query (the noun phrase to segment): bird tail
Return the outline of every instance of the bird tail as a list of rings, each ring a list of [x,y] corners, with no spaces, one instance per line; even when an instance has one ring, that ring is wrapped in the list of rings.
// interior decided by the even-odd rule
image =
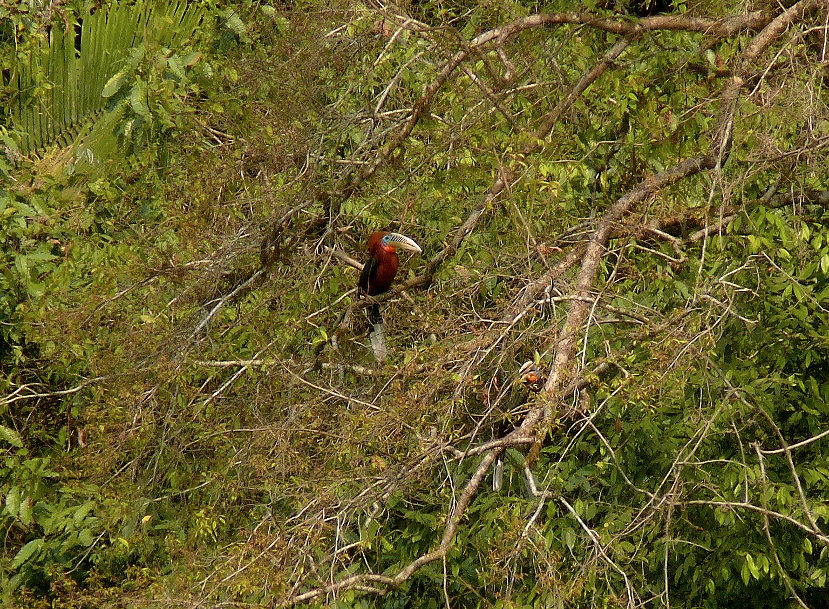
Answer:
[[[500,453],[496,459],[493,471],[492,487],[495,492],[499,492],[501,490],[503,483],[504,459],[503,453]]]
[[[372,323],[372,328],[369,335],[370,340],[376,361],[381,364],[385,362],[387,356],[386,341],[383,321],[381,317],[378,321]]]

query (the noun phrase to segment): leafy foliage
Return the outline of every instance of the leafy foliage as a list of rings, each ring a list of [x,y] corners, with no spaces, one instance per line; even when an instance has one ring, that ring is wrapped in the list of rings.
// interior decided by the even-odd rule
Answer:
[[[117,101],[125,99],[134,118],[123,120],[122,131],[131,134],[138,119],[139,132],[144,123],[153,123],[153,115],[165,126],[169,126],[171,117],[170,108],[174,88],[187,81],[186,71],[200,59],[200,53],[190,53],[183,57],[174,50],[185,46],[207,20],[209,4],[184,2],[162,3],[142,0],[134,3],[113,3],[103,6],[93,2],[81,2],[79,8],[62,9],[63,24],[51,23],[44,18],[31,21],[22,17],[12,20],[15,46],[23,45],[13,63],[6,93],[12,100],[12,121],[23,137],[19,148],[27,152],[54,142],[68,130],[81,128],[109,105],[110,112],[123,112]],[[101,152],[90,145],[97,138],[91,138],[76,154]],[[151,73],[162,80],[164,84],[152,82]],[[136,74],[143,63],[143,79]]]
[[[219,14],[220,29],[186,43],[143,40],[99,81],[121,147],[104,166],[77,167],[70,146],[6,161],[15,178],[1,194],[3,394],[0,410],[2,517],[8,546],[0,565],[7,599],[98,605],[125,593],[136,607],[158,598],[271,607],[283,602],[387,607],[650,606],[824,606],[827,592],[827,455],[829,251],[824,135],[829,113],[820,48],[825,9],[804,13],[754,62],[744,62],[745,48],[782,8],[762,7],[765,18],[746,16],[741,3],[673,2],[671,18],[734,16],[748,21],[726,34],[689,26],[633,30],[632,3],[589,3],[590,15],[526,26],[537,5],[499,3],[413,3],[397,12],[354,5],[163,5],[189,41],[184,16]],[[341,253],[361,259],[364,236],[385,227],[411,234],[424,247],[425,257],[404,259],[398,278],[411,288],[383,303],[392,363],[376,367],[367,344],[362,306],[349,292],[358,278]],[[618,200],[715,142],[721,95],[739,69],[749,82],[734,104],[733,141],[721,165],[656,190],[614,223],[594,280],[585,291],[576,285],[588,240]],[[490,492],[488,471],[465,500],[499,425],[547,408],[551,427],[532,470],[540,493],[527,493],[526,443],[505,446],[505,487]],[[523,360],[554,369],[572,308],[587,298],[591,313],[576,330],[578,346],[570,389],[516,399],[512,382]],[[447,539],[445,554],[393,579]],[[518,23],[525,27],[483,43],[477,36]],[[605,69],[580,93],[567,96],[599,64]],[[545,3],[545,14],[576,8],[565,1]]]

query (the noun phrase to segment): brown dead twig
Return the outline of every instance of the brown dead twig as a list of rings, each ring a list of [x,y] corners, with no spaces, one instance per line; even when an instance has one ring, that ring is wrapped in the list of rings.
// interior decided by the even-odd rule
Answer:
[[[585,13],[569,13],[534,15],[481,34],[447,61],[436,79],[427,86],[407,117],[372,162],[362,165],[336,197],[341,202],[351,196],[359,185],[379,168],[405,140],[430,106],[435,94],[469,55],[469,51],[491,43],[498,49],[509,39],[526,29],[563,24],[587,25],[625,36],[572,90],[556,109],[542,123],[538,130],[546,134],[563,112],[627,46],[627,40],[647,31],[662,29],[696,31],[715,36],[727,36],[744,29],[763,28],[744,51],[720,97],[720,116],[707,153],[681,162],[668,169],[644,180],[613,204],[598,223],[582,253],[581,248],[574,248],[564,265],[558,265],[526,289],[520,303],[524,307],[549,285],[549,275],[563,273],[581,257],[582,261],[571,304],[544,391],[548,397],[541,401],[546,406],[534,408],[516,430],[501,439],[502,444],[485,453],[449,515],[438,547],[414,560],[392,576],[369,573],[355,575],[291,596],[275,603],[276,607],[290,606],[346,589],[355,589],[381,593],[399,586],[424,565],[445,558],[460,522],[497,454],[505,445],[525,443],[535,437],[534,447],[540,447],[538,430],[544,433],[552,418],[552,405],[563,398],[563,393],[574,378],[574,356],[579,337],[590,306],[592,289],[607,242],[619,221],[636,209],[638,205],[667,186],[690,176],[719,167],[727,158],[731,143],[737,100],[743,87],[749,65],[790,25],[819,4],[820,0],[803,0],[772,20],[762,13],[753,13],[721,21],[672,15],[651,17],[637,22],[615,19],[600,19]],[[398,286],[377,301],[390,298],[403,290],[429,284],[437,268],[456,251],[488,207],[511,183],[513,171],[503,168],[494,183],[457,229],[448,245],[430,260],[424,273]]]

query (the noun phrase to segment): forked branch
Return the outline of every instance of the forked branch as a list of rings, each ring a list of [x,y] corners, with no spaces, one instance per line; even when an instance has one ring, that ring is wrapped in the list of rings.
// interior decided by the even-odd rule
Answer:
[[[758,12],[722,21],[676,16],[661,16],[633,22],[617,19],[605,19],[578,13],[531,16],[482,34],[471,41],[468,48],[479,48],[490,42],[498,46],[527,28],[563,24],[579,24],[633,37],[643,31],[659,29],[682,29],[724,36],[744,28],[766,26],[754,38],[743,53],[733,75],[720,97],[720,115],[707,150],[695,157],[678,162],[673,167],[645,179],[615,202],[599,220],[584,251],[570,306],[545,388],[547,398],[539,401],[547,406],[534,408],[510,438],[515,443],[534,437],[539,430],[544,432],[552,417],[552,408],[574,375],[576,350],[590,306],[592,292],[609,239],[618,223],[651,197],[666,187],[689,177],[715,168],[726,159],[732,136],[736,106],[750,63],[755,59],[794,22],[821,0],[803,0],[772,20]],[[445,557],[454,540],[462,519],[499,451],[503,450],[503,444],[484,454],[460,494],[447,520],[438,546],[400,569],[395,575],[365,574],[353,575],[284,599],[274,606],[289,606],[346,589],[362,589],[381,593],[399,586],[424,566]],[[468,50],[463,49],[450,58],[413,107],[408,118],[391,138],[373,162],[365,166],[342,196],[348,197],[362,180],[370,176],[406,138],[429,107],[437,91],[468,56]],[[401,285],[396,291],[429,283],[438,266],[453,255],[487,208],[510,185],[511,171],[502,169],[490,188],[457,229],[448,245],[430,260],[423,274]],[[606,56],[604,64],[609,65],[614,55],[622,52],[627,44],[619,42]],[[576,85],[574,99],[587,87]],[[629,588],[628,596],[636,596]],[[604,70],[596,69],[597,76]]]

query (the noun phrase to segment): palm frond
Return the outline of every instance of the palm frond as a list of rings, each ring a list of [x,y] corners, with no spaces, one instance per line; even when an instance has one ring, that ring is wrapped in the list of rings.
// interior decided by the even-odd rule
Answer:
[[[26,153],[60,141],[61,136],[73,141],[84,130],[85,123],[97,120],[110,101],[101,94],[109,80],[122,69],[132,50],[137,47],[153,45],[175,48],[188,42],[204,23],[207,11],[203,4],[183,1],[166,3],[149,0],[139,0],[133,3],[114,2],[98,8],[93,2],[86,2],[75,26],[65,26],[63,22],[55,23],[41,45],[19,61],[10,84],[16,91],[12,114],[16,128],[24,134],[20,146],[21,151]]]

